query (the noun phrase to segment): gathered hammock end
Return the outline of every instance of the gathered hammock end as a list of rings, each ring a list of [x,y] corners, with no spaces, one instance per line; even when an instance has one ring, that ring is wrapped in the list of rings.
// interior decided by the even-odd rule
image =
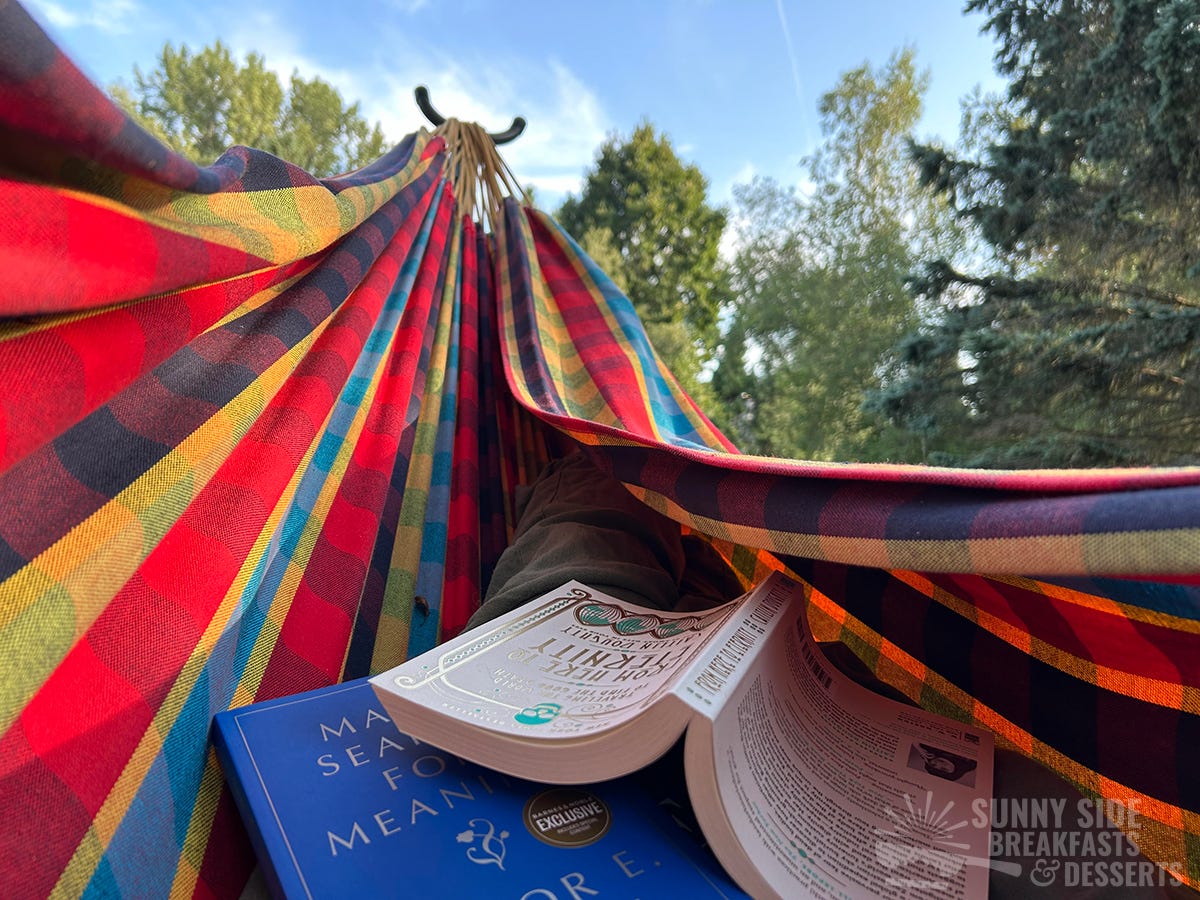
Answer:
[[[462,210],[470,213],[477,222],[494,224],[501,220],[504,196],[518,197],[525,205],[530,202],[528,194],[519,184],[514,174],[495,148],[512,141],[522,134],[526,126],[526,120],[518,115],[504,132],[492,133],[485,130],[480,124],[442,116],[432,105],[427,88],[422,84],[413,91],[418,107],[435,128],[434,134],[445,140],[449,164],[446,173],[447,180]]]

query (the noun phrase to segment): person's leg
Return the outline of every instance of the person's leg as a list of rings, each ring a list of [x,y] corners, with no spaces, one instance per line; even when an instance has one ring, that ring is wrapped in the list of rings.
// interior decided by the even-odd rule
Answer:
[[[466,625],[472,628],[550,591],[573,579],[625,601],[664,611],[675,607],[686,563],[679,525],[641,503],[622,485],[602,472],[581,452],[554,461],[539,475],[520,504],[518,525],[512,542],[499,558],[483,603]]]
[[[709,609],[735,599],[743,594],[745,590],[734,571],[722,556],[709,542],[699,535],[689,534],[682,538],[685,563],[679,589],[679,602],[673,607],[677,611],[699,611]]]

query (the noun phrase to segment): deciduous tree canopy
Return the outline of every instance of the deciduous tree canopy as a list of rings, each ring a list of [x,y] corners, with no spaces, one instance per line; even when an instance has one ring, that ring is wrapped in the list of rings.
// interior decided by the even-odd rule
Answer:
[[[738,191],[739,250],[734,266],[734,285],[739,302],[731,321],[724,355],[714,380],[717,391],[734,410],[736,438],[744,448],[775,455],[824,459],[874,459],[913,454],[913,447],[899,446],[862,411],[864,392],[874,384],[892,346],[918,322],[918,311],[905,281],[922,254],[953,252],[962,241],[944,206],[918,184],[916,168],[906,159],[906,142],[919,118],[926,79],[916,68],[913,51],[905,50],[877,70],[866,64],[846,73],[820,103],[823,142],[806,164],[808,186],[803,193],[764,179]]]
[[[358,168],[381,156],[387,146],[379,124],[371,125],[362,117],[358,103],[346,104],[336,88],[319,78],[306,79],[294,72],[286,91],[275,73],[269,70],[262,55],[251,53],[240,63],[220,41],[199,51],[165,45],[155,68],[146,73],[135,67],[132,87],[113,85],[112,95],[144,126],[173,148],[202,164],[210,164],[231,145],[242,144],[271,152],[315,175],[326,176]]]

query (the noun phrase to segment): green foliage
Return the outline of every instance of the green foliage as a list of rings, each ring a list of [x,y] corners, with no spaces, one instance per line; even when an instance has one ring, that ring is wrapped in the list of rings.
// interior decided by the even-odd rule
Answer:
[[[164,46],[155,69],[145,73],[135,66],[133,88],[118,83],[111,88],[112,96],[142,125],[176,150],[203,164],[210,164],[232,145],[241,144],[268,151],[320,177],[356,169],[378,158],[387,147],[379,124],[371,125],[362,117],[358,103],[346,105],[336,88],[319,78],[306,79],[293,72],[287,91],[259,54],[250,53],[244,62],[237,61],[220,41],[195,53],[187,47]]]
[[[916,69],[913,51],[905,49],[878,70],[866,64],[846,73],[820,101],[823,143],[806,164],[811,190],[803,194],[765,179],[737,191],[739,239],[733,282],[739,301],[728,330],[726,352],[714,378],[715,388],[729,406],[742,448],[765,454],[820,459],[882,459],[915,454],[917,441],[902,434],[900,444],[862,409],[864,392],[874,385],[893,345],[918,322],[918,310],[905,284],[919,256],[931,252],[956,252],[964,238],[930,192],[922,189],[905,152],[907,139],[920,116],[926,77]]]
[[[688,331],[677,352],[669,356],[664,347],[657,347],[677,376],[699,368],[717,342],[717,314],[726,294],[717,251],[726,219],[724,211],[710,206],[706,200],[707,180],[697,167],[680,161],[668,139],[647,123],[638,126],[627,140],[613,135],[601,146],[595,166],[588,174],[580,197],[568,196],[556,217],[574,236],[602,231],[615,252],[609,274],[618,273],[630,299],[647,326],[683,323]]]
[[[1200,142],[1195,131],[1200,95],[1195,89],[1195,60],[1200,57],[1200,3],[1196,0],[1033,3],[1028,0],[971,0],[967,10],[984,12],[998,41],[997,68],[1012,79],[1005,115],[993,119],[993,138],[955,156],[941,148],[914,147],[924,180],[947,196],[960,218],[977,226],[993,253],[991,265],[958,266],[935,255],[914,289],[944,311],[907,340],[872,406],[927,442],[933,461],[992,466],[1154,464],[1200,461],[1200,397],[1194,349],[1200,326]]]
[[[684,389],[702,409],[709,412],[718,406],[710,384],[702,378],[702,363],[688,325],[683,320],[661,321],[642,319],[647,335],[655,349]],[[630,296],[630,275],[609,231],[599,227],[590,227],[578,237],[578,242],[583,250],[613,281],[620,290]]]

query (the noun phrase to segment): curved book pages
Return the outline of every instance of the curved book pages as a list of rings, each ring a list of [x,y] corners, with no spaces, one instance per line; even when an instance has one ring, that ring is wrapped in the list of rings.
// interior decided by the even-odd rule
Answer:
[[[574,582],[370,680],[389,714],[401,729],[470,760],[519,777],[563,784],[595,782],[628,774],[650,764],[686,732],[686,782],[698,820],[713,851],[740,886],[756,897],[879,898],[921,894],[980,897],[987,894],[989,819],[969,814],[992,797],[992,734],[877,695],[842,674],[825,660],[807,628],[804,587],[776,573],[739,600],[703,613],[674,614],[642,609]]]

